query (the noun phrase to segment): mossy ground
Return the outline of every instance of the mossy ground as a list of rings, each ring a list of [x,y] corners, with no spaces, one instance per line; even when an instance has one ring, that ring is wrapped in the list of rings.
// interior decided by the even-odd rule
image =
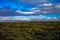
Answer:
[[[60,22],[0,22],[0,40],[60,40]]]

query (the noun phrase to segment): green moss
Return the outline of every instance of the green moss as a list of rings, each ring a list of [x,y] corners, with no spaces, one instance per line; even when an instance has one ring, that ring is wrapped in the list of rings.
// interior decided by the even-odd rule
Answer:
[[[3,23],[5,22],[2,23],[1,21],[0,26],[0,39],[3,40],[59,40],[60,32],[60,22],[10,22],[12,23],[8,22]]]

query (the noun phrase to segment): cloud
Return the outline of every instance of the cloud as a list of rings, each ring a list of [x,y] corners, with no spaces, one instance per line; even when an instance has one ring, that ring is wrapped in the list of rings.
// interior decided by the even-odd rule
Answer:
[[[57,19],[57,17],[53,16],[55,17],[48,16],[47,19]]]
[[[60,3],[51,3],[51,2],[48,2],[48,0],[36,0],[36,1],[35,0],[15,0],[14,2],[11,0],[8,3],[7,1],[2,4],[2,5],[0,4],[0,16],[23,16],[23,15],[26,15],[27,16],[27,15],[40,15],[43,14],[44,16],[45,14],[49,14],[50,15],[50,14],[54,14],[55,15],[55,14],[60,14]],[[27,2],[28,4],[21,4],[22,1],[23,3],[25,2],[26,3]],[[38,3],[38,4],[34,5],[35,3]],[[30,1],[30,2],[28,3],[28,1]],[[33,1],[32,3],[31,1]],[[20,1],[18,2],[18,1]],[[24,1],[24,2],[23,1]],[[42,2],[42,3],[41,3]],[[29,5],[28,4],[29,4]],[[30,5],[31,4],[31,5]],[[33,5],[32,5],[33,4]]]
[[[38,15],[40,16],[6,16],[4,17],[0,16],[0,22],[14,22],[17,21],[15,22],[20,21],[60,21],[59,18],[58,18],[54,16],[54,17],[42,15]]]
[[[28,4],[34,5],[37,4],[44,2],[48,2],[48,0],[18,0],[19,3]]]
[[[60,9],[60,3],[55,6],[55,7]]]
[[[30,14],[34,14],[40,12],[40,10],[34,10],[26,12],[20,10],[16,10],[16,13],[21,14],[26,14],[24,15]]]
[[[27,21],[31,21],[31,19],[27,18],[15,18],[12,20],[16,20],[19,21],[17,20]]]
[[[48,4],[45,3],[43,4],[38,5],[42,14],[58,14],[59,13],[60,15],[60,4],[58,3],[46,3]],[[40,8],[41,7],[43,8]]]
[[[37,7],[32,7],[28,12],[26,11],[17,10],[15,11],[19,14],[30,15],[34,14],[35,15],[48,14],[60,14],[60,4],[55,3],[57,4],[49,3],[44,3],[42,4],[35,6]]]
[[[54,5],[51,3],[43,3],[38,6],[47,6],[48,7]]]
[[[20,10],[15,11],[20,14],[36,14],[33,12],[24,12]]]
[[[15,17],[11,16],[6,16],[8,17],[0,17],[0,22],[6,22],[4,21],[9,22],[14,21],[12,22],[17,21],[30,21],[32,19],[26,18],[22,18],[18,16],[13,16]]]

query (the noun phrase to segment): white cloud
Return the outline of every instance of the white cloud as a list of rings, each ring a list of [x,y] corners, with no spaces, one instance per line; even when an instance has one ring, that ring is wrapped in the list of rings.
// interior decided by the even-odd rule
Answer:
[[[38,10],[40,8],[37,7],[33,7],[35,8],[31,8],[31,10]]]
[[[36,14],[33,12],[24,12],[20,10],[15,11],[20,14]]]
[[[25,21],[30,21],[32,19],[28,18],[23,18],[16,16],[17,17],[9,16],[7,17],[0,17],[0,22],[6,21],[10,21],[8,20],[12,21],[16,20],[16,21],[20,20]]]
[[[57,19],[55,16],[54,19]]]
[[[54,20],[52,21],[57,20],[59,19],[56,17],[51,18],[53,17],[51,17],[46,18],[49,20]]]
[[[20,10],[16,10],[16,13],[28,15],[26,14],[34,14],[40,12],[40,10],[34,10],[26,12]]]
[[[43,11],[44,14],[48,13],[46,12],[48,11]]]
[[[12,17],[0,17],[0,21],[10,20],[14,20],[13,19]]]
[[[54,20],[52,21],[57,20],[59,19],[57,17],[53,17],[49,16],[40,15],[38,16],[30,16],[32,17],[28,16],[24,17],[18,16],[14,16],[13,18],[13,16],[1,17],[0,18],[0,22],[4,22],[7,21],[5,22],[10,21],[32,21],[37,20],[35,21],[41,20],[39,21],[45,20],[43,21],[50,20],[50,21]]]
[[[60,4],[58,4],[54,7],[59,8],[60,8]]]
[[[44,3],[42,4],[37,5],[39,6],[52,6],[54,4],[50,3]]]
[[[52,6],[52,4],[50,3],[47,3],[43,4],[43,6]]]
[[[14,18],[14,20],[21,20],[24,21],[22,20],[30,21],[32,19],[26,18]]]
[[[47,2],[49,0],[39,0],[39,2]]]

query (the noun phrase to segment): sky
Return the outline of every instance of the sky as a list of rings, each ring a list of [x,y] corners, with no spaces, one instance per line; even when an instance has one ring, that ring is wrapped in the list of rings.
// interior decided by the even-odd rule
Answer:
[[[55,21],[54,20],[60,21],[60,0],[0,0],[0,22],[6,21],[11,20],[9,21],[14,20],[12,21],[17,20],[31,21],[34,20],[32,21],[37,20],[35,21],[39,20],[37,21],[45,20],[46,19],[51,21],[51,20]]]

